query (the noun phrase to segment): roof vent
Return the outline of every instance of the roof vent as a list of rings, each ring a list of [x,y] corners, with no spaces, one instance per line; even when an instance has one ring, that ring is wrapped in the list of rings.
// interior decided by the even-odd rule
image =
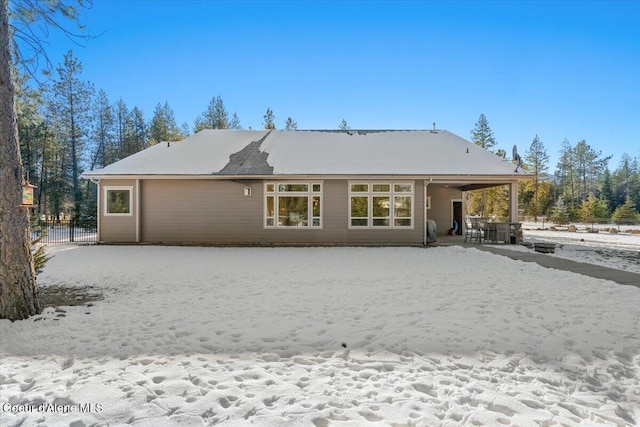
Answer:
[[[433,127],[431,131],[431,133],[435,133],[433,134],[437,133],[436,126],[436,122],[433,122]]]

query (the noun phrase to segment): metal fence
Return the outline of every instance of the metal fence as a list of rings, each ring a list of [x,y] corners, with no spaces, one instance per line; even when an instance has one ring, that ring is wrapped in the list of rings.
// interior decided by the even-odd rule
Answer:
[[[538,216],[537,223],[544,224],[547,226],[561,225],[580,224],[588,225],[593,227],[600,226],[614,227],[627,226],[636,226],[640,225],[640,218],[633,217],[625,218],[620,218],[616,220],[612,220],[611,218],[593,218],[592,221],[584,221],[580,219],[568,220],[561,223],[553,221],[551,218],[544,216]],[[528,217],[520,216],[519,219],[522,222],[534,222],[534,217]]]
[[[40,243],[47,245],[68,243],[72,242],[77,243],[97,243],[97,219],[81,219],[79,220],[39,220],[34,224],[32,224],[32,240],[40,238]]]

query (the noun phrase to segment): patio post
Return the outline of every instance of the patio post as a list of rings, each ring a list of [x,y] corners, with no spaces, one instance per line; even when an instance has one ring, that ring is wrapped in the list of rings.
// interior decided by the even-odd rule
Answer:
[[[519,222],[518,219],[518,181],[510,183],[509,191],[509,215],[510,217],[509,222],[515,222],[513,223]]]

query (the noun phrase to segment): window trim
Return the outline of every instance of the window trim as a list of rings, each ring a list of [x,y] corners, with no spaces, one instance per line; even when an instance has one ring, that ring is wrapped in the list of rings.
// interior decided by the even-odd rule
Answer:
[[[348,192],[347,215],[348,229],[359,230],[383,230],[404,229],[406,230],[415,229],[415,182],[411,181],[369,181],[355,180],[353,181],[348,181]],[[373,206],[373,197],[389,197],[390,204],[389,211],[389,225],[374,225]],[[352,217],[352,197],[367,197],[368,200],[367,225],[352,225],[353,220],[364,219],[364,217]],[[395,200],[396,197],[409,197],[411,201],[411,217],[396,217]],[[396,191],[396,185],[411,185],[411,192]],[[396,219],[410,219],[411,225],[396,225]],[[389,185],[389,191],[374,191],[374,186]],[[353,185],[367,186],[367,191],[352,191]]]
[[[134,215],[133,190],[133,186],[105,186],[103,191],[104,201],[104,217],[130,217]],[[108,211],[109,204],[108,191],[129,191],[129,213],[112,213]]]
[[[324,225],[323,216],[323,204],[324,200],[323,193],[323,181],[265,181],[263,187],[264,192],[263,215],[263,229],[280,229],[309,230],[322,229]],[[307,225],[287,226],[278,224],[278,216],[280,197],[307,197]],[[307,185],[307,191],[293,191],[281,190],[281,186],[292,186],[295,185]],[[319,198],[319,216],[313,216],[314,208],[313,202],[315,198]],[[273,216],[267,216],[270,197],[272,199],[273,207]],[[315,219],[319,220],[319,225],[313,225]],[[316,191],[317,185],[320,188]]]

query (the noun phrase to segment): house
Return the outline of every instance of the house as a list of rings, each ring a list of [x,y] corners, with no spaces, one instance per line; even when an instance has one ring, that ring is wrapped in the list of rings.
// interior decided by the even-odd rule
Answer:
[[[439,234],[445,234],[455,219],[460,225],[464,216],[463,192],[502,184],[509,185],[511,220],[517,221],[517,188],[519,180],[531,176],[510,161],[497,156],[448,131],[435,129],[421,131],[383,130],[361,131],[286,131],[204,130],[181,141],[158,144],[101,169],[84,173],[83,177],[98,184],[98,241],[105,243],[140,243],[242,245],[332,245],[387,244],[420,245],[426,242],[426,221],[434,220]]]

